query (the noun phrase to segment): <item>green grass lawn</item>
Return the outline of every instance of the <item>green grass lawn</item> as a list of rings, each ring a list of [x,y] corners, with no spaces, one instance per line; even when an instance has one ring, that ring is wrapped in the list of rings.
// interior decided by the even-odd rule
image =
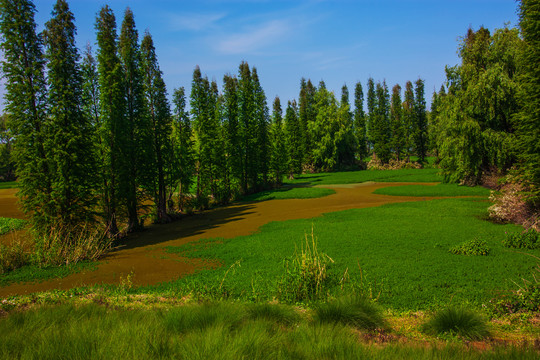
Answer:
[[[278,199],[300,199],[317,198],[330,195],[335,193],[335,190],[331,189],[311,187],[296,187],[288,185],[285,185],[278,189],[264,191],[249,195],[243,197],[241,201],[260,201]]]
[[[414,185],[409,185],[390,187],[378,189],[374,191],[375,194],[379,194],[399,196],[424,196],[428,197],[449,196],[489,196],[490,190],[479,186],[473,187],[465,186],[461,186],[457,184],[442,184],[442,183],[434,186]]]
[[[514,282],[529,277],[536,262],[532,257],[504,248],[501,244],[506,232],[520,231],[518,226],[495,224],[485,220],[487,203],[483,200],[473,199],[450,199],[393,204],[374,208],[356,209],[326,214],[318,218],[269,223],[252,235],[228,239],[205,240],[180,247],[169,247],[167,251],[180,253],[185,256],[200,257],[220,261],[224,266],[215,270],[203,270],[191,276],[171,282],[139,289],[143,292],[177,292],[223,293],[227,296],[248,299],[272,299],[276,292],[276,283],[284,274],[283,260],[294,255],[295,248],[300,248],[305,234],[311,232],[312,225],[318,241],[318,250],[329,255],[335,262],[330,271],[338,278],[348,269],[351,279],[349,286],[358,291],[369,292],[385,306],[402,310],[430,309],[449,304],[470,304],[479,307],[503,292],[517,288]],[[473,256],[453,255],[448,251],[451,247],[475,238],[485,240],[491,249],[489,256]],[[337,294],[341,291],[339,283],[330,284],[330,292]],[[531,254],[540,255],[539,249],[526,251]]]
[[[96,269],[99,263],[95,262],[84,261],[79,263],[59,266],[40,266],[32,264],[24,266],[0,275],[0,286],[6,286],[15,283],[38,281],[38,282],[46,280],[65,277],[72,274],[80,272],[84,270],[91,270]]]
[[[23,228],[27,223],[27,221],[22,219],[18,219],[10,218],[0,217],[0,235],[2,235],[14,230],[18,230]]]
[[[11,182],[0,182],[0,189],[5,189],[18,188],[18,183],[15,181]]]

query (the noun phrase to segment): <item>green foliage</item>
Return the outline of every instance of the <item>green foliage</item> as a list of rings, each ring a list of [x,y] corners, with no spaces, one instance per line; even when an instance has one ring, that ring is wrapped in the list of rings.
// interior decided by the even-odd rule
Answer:
[[[435,121],[439,126],[438,147],[441,158],[441,165],[446,181],[452,182],[479,183],[483,173],[493,167],[504,170],[508,169],[514,160],[511,144],[513,140],[513,130],[511,120],[518,109],[516,99],[518,86],[515,75],[516,71],[515,59],[519,53],[521,43],[517,29],[499,29],[492,36],[487,29],[481,27],[477,32],[470,29],[460,43],[459,52],[462,61],[460,65],[446,69],[448,93],[437,105],[438,117]]]
[[[391,134],[390,123],[390,96],[388,92],[388,88],[385,81],[383,84],[379,83],[376,84],[376,101],[373,115],[371,120],[370,137],[373,143],[373,150],[378,159],[383,163],[388,163],[391,157],[390,138]]]
[[[510,248],[527,249],[533,249],[540,248],[540,236],[538,232],[533,229],[529,229],[528,231],[518,232],[506,233],[505,238],[502,242],[503,246]]]
[[[319,323],[341,324],[351,326],[358,329],[371,330],[388,328],[388,326],[380,308],[366,298],[358,296],[354,297],[350,297],[340,298],[336,300],[322,303],[315,308],[314,320]]]
[[[82,261],[77,263],[58,265],[47,265],[37,264],[35,261],[35,257],[24,253],[24,249],[21,248],[17,249],[12,249],[9,250],[15,250],[17,255],[16,259],[23,259],[24,262],[18,260],[18,262],[21,266],[16,267],[0,276],[0,286],[7,286],[14,283],[19,283],[35,281],[43,281],[53,279],[59,279],[83,271],[92,271],[96,269],[97,263],[93,262]]]
[[[470,310],[463,307],[449,307],[435,313],[432,318],[423,325],[423,331],[429,334],[436,335],[441,335],[445,334],[452,335],[456,335],[468,339],[475,340],[485,338],[490,334],[487,322],[482,316]]]
[[[11,231],[22,229],[27,223],[27,221],[22,219],[18,219],[10,218],[0,217],[0,235],[1,235],[5,234]]]
[[[0,117],[0,179],[6,182],[10,182],[16,180],[15,173],[15,163],[12,154],[13,140],[9,124],[9,114],[2,114]]]
[[[420,164],[424,162],[427,155],[428,145],[428,122],[426,110],[426,105],[424,91],[424,80],[418,79],[415,83],[414,121],[413,126],[413,137],[415,149],[415,154],[418,156]]]
[[[328,273],[328,269],[334,261],[329,256],[324,253],[319,253],[317,246],[317,242],[312,229],[310,242],[307,233],[305,236],[305,243],[301,245],[300,253],[297,248],[295,254],[291,259],[285,260],[284,265],[285,271],[285,275],[279,280],[277,288],[277,296],[281,301],[294,303],[299,302],[316,300],[327,296],[327,285],[331,280]]]
[[[273,110],[272,121],[270,129],[270,137],[271,141],[270,150],[270,170],[273,175],[275,185],[282,185],[283,177],[287,171],[287,154],[286,141],[282,116],[282,111],[279,97],[276,97],[273,104]]]
[[[47,99],[45,75],[45,60],[42,49],[42,38],[36,34],[36,24],[34,19],[35,7],[31,1],[21,1],[1,0],[0,5],[0,30],[2,37],[0,46],[3,52],[2,73],[5,80],[6,93],[5,98],[6,104],[5,111],[10,114],[10,126],[11,134],[15,140],[13,144],[13,155],[16,164],[20,202],[22,210],[29,215],[32,227],[39,231],[46,229],[47,225],[54,221],[55,213],[52,207],[47,205],[52,202],[51,172],[49,168],[48,155],[45,149],[45,145],[48,135],[46,128],[46,109]]]
[[[367,134],[366,121],[366,115],[363,109],[364,98],[362,86],[360,82],[357,82],[355,86],[354,105],[355,105],[354,116],[354,132],[356,137],[357,145],[357,158],[362,161],[368,154]]]
[[[517,67],[519,88],[517,100],[520,106],[520,110],[514,118],[514,125],[516,132],[515,150],[518,158],[517,170],[532,187],[529,201],[537,208],[540,206],[540,124],[540,100],[538,94],[540,90],[540,71],[537,65],[540,60],[540,22],[539,18],[540,10],[538,2],[533,0],[521,0],[519,8],[519,25],[523,41],[523,47],[519,55]]]
[[[7,273],[22,267],[26,265],[30,262],[30,255],[24,248],[23,244],[17,242],[7,246],[0,243],[0,275]],[[0,280],[0,284],[4,281]]]
[[[296,102],[294,101],[288,101],[285,117],[285,128],[286,144],[288,156],[288,171],[290,179],[296,174],[300,174],[302,171],[302,161],[303,157],[302,150],[302,136],[301,129],[298,117],[298,112]]]
[[[483,256],[487,256],[491,250],[487,244],[486,240],[480,240],[475,238],[475,239],[470,240],[455,246],[449,249],[449,252],[456,255],[462,255]]]

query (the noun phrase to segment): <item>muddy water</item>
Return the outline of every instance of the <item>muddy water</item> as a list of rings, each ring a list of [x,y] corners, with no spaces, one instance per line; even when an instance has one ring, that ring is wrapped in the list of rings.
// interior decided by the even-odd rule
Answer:
[[[348,185],[326,185],[322,187],[333,188],[337,193],[322,198],[310,199],[271,200],[261,202],[239,203],[226,207],[215,209],[183,219],[171,224],[150,226],[146,231],[130,236],[127,245],[122,246],[111,252],[102,260],[97,270],[78,273],[64,278],[36,283],[14,284],[0,289],[0,297],[56,289],[65,289],[78,286],[105,283],[110,284],[119,283],[120,279],[132,274],[133,285],[145,285],[168,281],[194,272],[198,267],[203,266],[202,262],[184,259],[174,254],[167,254],[163,248],[167,246],[176,246],[204,238],[213,238],[217,237],[228,238],[251,234],[268,222],[315,217],[325,213],[355,208],[362,208],[378,206],[389,203],[426,200],[432,198],[377,195],[371,192],[383,187],[405,185],[409,185],[413,183],[363,183]]]

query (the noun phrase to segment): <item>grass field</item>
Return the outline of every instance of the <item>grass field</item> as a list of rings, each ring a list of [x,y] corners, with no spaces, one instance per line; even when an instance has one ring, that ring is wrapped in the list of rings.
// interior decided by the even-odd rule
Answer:
[[[11,182],[0,182],[0,189],[7,189],[16,188],[18,187],[18,183],[15,181]]]

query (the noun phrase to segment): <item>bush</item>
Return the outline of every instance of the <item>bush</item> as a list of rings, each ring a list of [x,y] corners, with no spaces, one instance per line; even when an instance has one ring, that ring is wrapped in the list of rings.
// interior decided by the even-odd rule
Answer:
[[[378,158],[374,156],[367,165],[367,170],[386,170],[409,169],[420,169],[424,166],[417,162],[412,162],[404,160],[391,159],[387,164],[382,163]]]
[[[10,246],[0,244],[0,274],[3,274],[7,272],[12,271],[23,266],[28,264],[30,260],[30,256],[25,250],[23,245],[19,242],[15,242]]]
[[[486,256],[489,254],[490,250],[485,240],[479,240],[475,238],[475,239],[465,242],[449,249],[449,252],[456,255],[465,255],[482,256]]]
[[[18,230],[22,228],[26,225],[27,221],[22,219],[18,219],[10,218],[0,217],[0,235],[2,235],[8,233],[9,231]]]
[[[483,317],[476,313],[463,307],[449,307],[434,314],[434,316],[425,323],[423,325],[422,329],[425,333],[433,335],[440,335],[444,334],[455,335],[472,340],[479,339],[489,336],[489,332],[487,322]]]
[[[359,329],[371,330],[378,329],[385,329],[387,325],[380,309],[374,304],[364,297],[347,297],[331,302],[322,304],[317,307],[315,311],[314,320],[320,323],[330,323],[348,325],[353,326]]]
[[[330,264],[334,262],[329,256],[323,253],[319,253],[312,228],[311,237],[311,245],[308,239],[308,234],[305,235],[305,247],[302,246],[300,253],[296,252],[293,258],[284,262],[286,274],[278,281],[277,292],[277,296],[281,301],[290,302],[299,302],[318,299],[326,295],[325,290],[329,281],[328,271]]]
[[[516,248],[533,249],[540,248],[540,242],[539,233],[533,229],[529,229],[528,231],[523,232],[511,233],[507,233],[505,238],[502,243],[504,247],[512,248]]]

